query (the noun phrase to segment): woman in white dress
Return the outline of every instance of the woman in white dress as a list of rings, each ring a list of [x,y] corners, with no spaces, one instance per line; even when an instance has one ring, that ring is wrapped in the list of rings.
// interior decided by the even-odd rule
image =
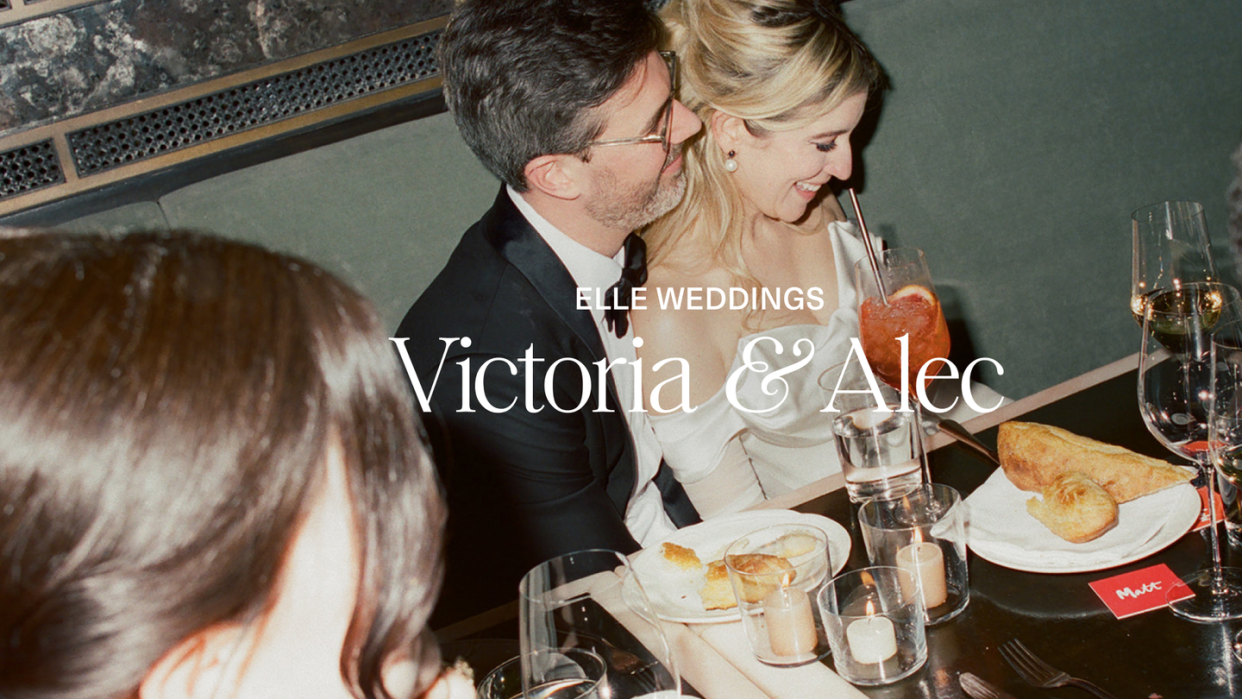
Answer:
[[[644,232],[650,259],[646,309],[633,312],[649,412],[667,461],[704,517],[735,511],[841,470],[816,379],[826,368],[846,360],[850,339],[858,334],[858,301],[853,280],[853,264],[866,255],[858,233],[827,186],[831,180],[848,180],[852,170],[851,136],[883,78],[879,65],[832,8],[807,0],[673,0],[662,11],[679,64],[679,97],[707,126],[685,153],[686,196],[679,206]],[[687,308],[693,289],[723,289],[696,293],[698,309]],[[790,373],[765,386],[763,377],[786,371]],[[765,363],[767,372],[737,369]],[[672,302],[681,293],[681,309]]]

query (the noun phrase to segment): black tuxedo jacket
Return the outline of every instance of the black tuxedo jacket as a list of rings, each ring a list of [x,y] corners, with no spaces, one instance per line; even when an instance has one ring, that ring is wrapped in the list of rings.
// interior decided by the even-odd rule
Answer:
[[[443,270],[405,316],[396,337],[408,339],[407,350],[421,385],[431,398],[432,415],[423,414],[448,496],[447,579],[435,621],[437,626],[517,598],[517,582],[530,567],[557,555],[587,548],[606,548],[628,553],[639,548],[623,522],[626,506],[635,488],[636,471],[634,443],[609,375],[606,386],[597,385],[597,361],[607,357],[590,311],[576,309],[576,285],[566,268],[519,211],[502,188],[492,208],[467,231]],[[656,479],[670,516],[679,527],[699,520],[697,513],[665,465]],[[559,358],[570,358],[588,369],[589,382],[573,362],[562,362],[546,384],[550,366]],[[504,362],[491,362],[480,379],[477,372],[492,358],[505,358],[518,370],[515,376]],[[456,339],[446,351],[443,338],[470,338],[469,348]],[[505,412],[491,413],[479,401],[485,396],[489,404]],[[580,404],[586,395],[583,409],[559,412],[549,401],[566,411]],[[535,362],[519,363],[529,353]],[[602,400],[608,411],[596,411]]]

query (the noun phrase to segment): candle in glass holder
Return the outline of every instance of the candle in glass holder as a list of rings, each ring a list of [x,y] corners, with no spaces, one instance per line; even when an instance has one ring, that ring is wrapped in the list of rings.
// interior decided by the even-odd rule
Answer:
[[[894,626],[888,618],[881,616],[875,616],[873,603],[868,599],[865,617],[850,624],[846,629],[846,636],[850,652],[858,664],[879,664],[892,657],[897,653],[897,646]]]
[[[930,610],[945,603],[948,596],[947,592],[946,575],[943,553],[937,543],[923,542],[917,529],[914,543],[904,547],[898,551],[896,559],[897,567],[909,572],[914,580],[921,586],[924,608]],[[913,593],[913,589],[908,589],[908,585],[903,578],[902,587],[903,595],[909,598]]]
[[[815,651],[817,644],[817,633],[809,597],[806,592],[800,589],[783,585],[764,598],[763,605],[764,616],[771,649],[778,656],[796,656]]]

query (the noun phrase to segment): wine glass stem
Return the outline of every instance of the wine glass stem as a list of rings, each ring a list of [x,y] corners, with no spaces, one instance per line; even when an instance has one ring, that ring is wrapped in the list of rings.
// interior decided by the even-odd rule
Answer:
[[[1212,556],[1212,586],[1215,591],[1220,591],[1223,586],[1222,564],[1219,540],[1216,501],[1216,473],[1214,467],[1210,460],[1206,465],[1200,465],[1206,474],[1208,494],[1209,528],[1209,544]]]

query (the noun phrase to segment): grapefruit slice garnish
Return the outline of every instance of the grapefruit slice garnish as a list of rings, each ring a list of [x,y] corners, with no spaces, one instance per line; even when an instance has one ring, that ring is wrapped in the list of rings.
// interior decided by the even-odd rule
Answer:
[[[895,292],[889,296],[889,303],[892,304],[900,300],[910,298],[917,298],[930,305],[934,305],[936,301],[934,294],[928,288],[915,284],[908,284]]]

